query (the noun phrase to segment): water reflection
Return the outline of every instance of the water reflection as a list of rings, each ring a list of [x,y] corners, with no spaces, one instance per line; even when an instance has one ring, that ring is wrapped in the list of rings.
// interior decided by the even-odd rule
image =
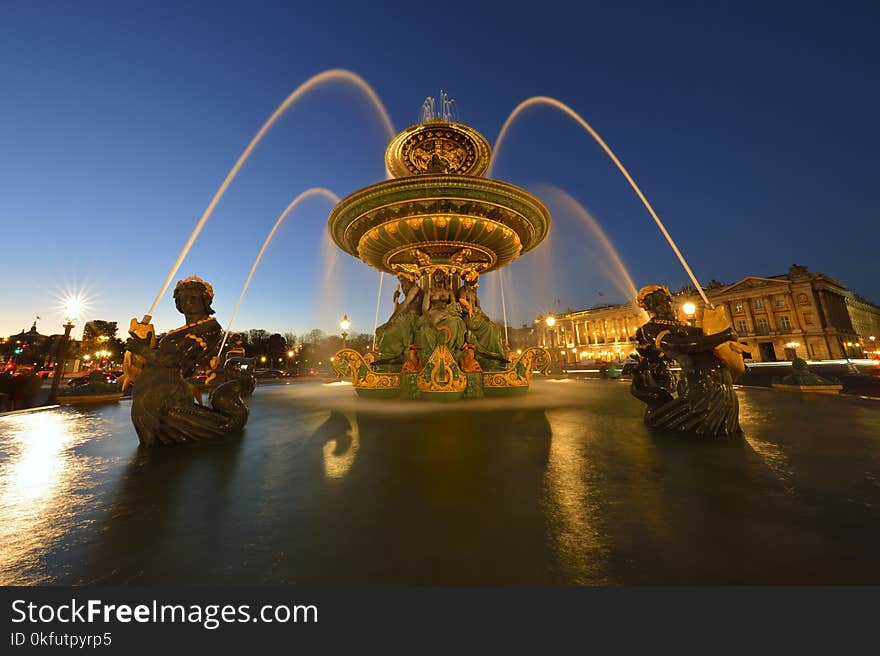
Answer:
[[[864,583],[880,581],[874,528],[880,520],[880,411],[838,399],[806,401],[765,392],[740,392],[746,440],[698,440],[646,432],[641,407],[624,385],[609,381],[573,381],[555,385],[541,381],[526,397],[451,405],[361,401],[345,386],[296,385],[257,389],[248,426],[240,437],[166,449],[139,450],[125,404],[88,412],[54,411],[0,418],[0,572],[2,583],[337,584],[583,584]]]
[[[199,570],[209,572],[202,580],[207,583],[212,581],[213,569],[236,563],[233,553],[241,548],[241,532],[236,529],[236,540],[231,542],[228,538],[241,496],[246,489],[253,493],[254,480],[240,480],[239,455],[243,442],[239,435],[213,441],[182,445],[171,448],[137,448],[131,455],[109,497],[95,531],[101,538],[84,553],[77,582],[90,584],[107,582],[128,583],[139,581],[147,571],[151,580],[172,583],[186,576],[185,572]]]
[[[744,429],[744,439],[753,452],[758,455],[784,486],[789,493],[794,492],[793,477],[793,471],[783,450],[779,445],[764,438],[764,427],[774,425],[778,420],[774,415],[774,406],[756,404],[751,396],[740,393],[738,397],[740,406],[740,422]]]
[[[558,549],[558,556],[562,568],[574,583],[606,583],[603,564],[606,554],[598,515],[601,493],[596,484],[596,475],[587,444],[591,431],[577,420],[577,412],[570,410],[550,410],[546,414],[552,435],[546,474],[546,481],[551,505],[549,529]]]
[[[36,584],[46,579],[45,574],[39,571],[41,558],[65,532],[68,527],[64,519],[76,513],[89,499],[88,495],[76,494],[88,469],[88,459],[76,455],[74,448],[93,435],[79,414],[59,410],[0,417],[0,527],[0,584]]]
[[[317,439],[323,443],[322,451],[324,474],[327,479],[339,479],[345,476],[354,464],[360,445],[360,433],[356,415],[352,412],[333,412],[315,435]]]

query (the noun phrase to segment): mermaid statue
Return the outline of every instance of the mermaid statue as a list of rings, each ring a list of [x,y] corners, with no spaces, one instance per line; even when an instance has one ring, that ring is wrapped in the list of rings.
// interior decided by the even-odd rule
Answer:
[[[741,433],[738,417],[738,401],[733,385],[732,367],[716,354],[717,349],[729,342],[735,343],[736,336],[731,327],[707,336],[702,329],[678,321],[673,310],[671,294],[666,287],[653,285],[642,288],[638,294],[638,304],[652,316],[637,332],[638,348],[630,392],[646,404],[645,422],[650,429],[691,433],[703,436],[733,435]],[[681,367],[681,375],[677,376],[670,368],[675,362]]]
[[[173,444],[214,438],[242,429],[248,418],[248,406],[241,397],[253,390],[252,361],[242,358],[230,358],[221,366],[216,355],[222,339],[222,328],[212,316],[213,288],[206,282],[194,276],[178,282],[174,291],[175,307],[185,316],[185,325],[154,338],[151,326],[133,321],[126,347],[127,381],[137,378],[132,391],[131,417],[141,445]],[[196,369],[209,367],[218,370],[224,382],[214,387],[207,407],[195,402],[192,389],[185,379],[193,375]]]

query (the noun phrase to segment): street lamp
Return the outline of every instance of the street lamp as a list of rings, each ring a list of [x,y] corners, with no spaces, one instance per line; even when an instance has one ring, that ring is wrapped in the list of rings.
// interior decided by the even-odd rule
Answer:
[[[696,312],[696,306],[692,301],[687,301],[681,306],[681,310],[687,318],[687,323],[690,325],[694,325],[694,316]]]
[[[545,322],[547,326],[552,328],[556,324],[556,320],[555,317],[551,314],[546,317]]]
[[[348,330],[351,324],[349,319],[346,313],[343,317],[339,324],[341,329],[342,343],[344,349],[346,345],[346,341],[348,334]]]
[[[64,324],[65,331],[57,350],[56,356],[55,367],[51,389],[48,399],[48,404],[53,405],[57,403],[58,390],[63,372],[69,341],[71,331],[74,326],[74,321],[78,319],[84,307],[84,303],[83,299],[77,296],[70,296],[65,299],[63,308]]]

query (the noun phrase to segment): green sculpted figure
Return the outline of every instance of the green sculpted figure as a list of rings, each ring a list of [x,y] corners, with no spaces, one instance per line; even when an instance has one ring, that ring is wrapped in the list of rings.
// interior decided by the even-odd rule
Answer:
[[[465,272],[462,276],[462,285],[459,289],[457,295],[459,305],[463,308],[463,316],[466,328],[469,334],[469,339],[475,346],[476,357],[484,369],[503,369],[509,362],[504,356],[504,347],[500,328],[482,311],[477,292],[479,285],[479,275],[475,270]]]
[[[376,329],[376,335],[379,357],[373,364],[377,366],[403,363],[409,346],[413,343],[415,327],[421,304],[422,291],[416,282],[415,276],[408,274],[398,275],[399,285],[393,296],[394,310],[389,320]],[[402,292],[404,296],[403,302],[399,301]]]
[[[438,344],[445,344],[458,360],[465,341],[467,327],[461,317],[462,309],[451,288],[451,279],[448,273],[438,268],[431,274],[429,291],[423,296],[422,315],[416,326],[415,342],[420,348],[423,361],[430,355]]]

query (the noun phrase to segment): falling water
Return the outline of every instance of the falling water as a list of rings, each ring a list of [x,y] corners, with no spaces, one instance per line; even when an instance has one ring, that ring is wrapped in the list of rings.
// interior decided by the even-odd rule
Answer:
[[[254,261],[234,308],[219,348],[218,357],[222,352],[238,312],[239,308],[255,272],[268,246],[272,240],[276,232],[289,214],[293,211],[302,200],[312,196],[323,196],[335,204],[340,200],[336,194],[326,188],[313,187],[297,195],[278,218],[267,236],[259,252]]]
[[[332,69],[317,74],[299,86],[281,103],[267,120],[242,153],[215,194],[177,258],[143,322],[148,323],[159,302],[164,295],[190,249],[228,187],[253,151],[276,121],[301,97],[322,84],[337,81],[345,81],[353,84],[367,96],[377,111],[391,139],[395,133],[391,120],[384,106],[371,86],[357,74],[344,69]]]
[[[528,107],[538,104],[545,104],[562,111],[572,118],[592,136],[614,163],[629,183],[648,211],[685,269],[707,306],[713,307],[685,259],[658,216],[644,195],[627,170],[606,143],[598,134],[580,115],[567,105],[556,99],[544,96],[534,96],[520,103],[510,114],[504,123],[493,148],[494,157],[486,176],[490,176],[504,138],[510,126],[517,116]]]
[[[540,246],[530,251],[499,271],[499,285],[501,276],[508,276],[504,282],[507,288],[517,290],[505,298],[508,315],[516,324],[527,319],[530,323],[537,313],[555,312],[559,310],[559,289],[557,271],[563,260],[559,255],[559,230],[552,229]],[[517,280],[515,287],[511,284],[513,279]],[[500,297],[500,289],[496,292]]]
[[[542,184],[537,186],[536,190],[541,197],[547,200],[548,204],[561,207],[567,212],[573,213],[581,220],[581,224],[587,229],[588,233],[600,246],[600,252],[610,260],[611,269],[608,273],[608,279],[626,299],[635,299],[637,295],[637,290],[633,281],[617,250],[611,242],[594,217],[574,198],[570,194],[555,186],[547,184]]]
[[[341,261],[340,250],[334,243],[328,231],[324,230],[321,238],[319,271],[323,274],[320,279],[318,296],[314,314],[316,325],[323,327],[330,327],[336,324],[341,317],[333,314],[338,312],[343,303],[341,296],[341,277],[339,269]]]
[[[607,278],[618,290],[624,297],[634,303],[637,295],[637,289],[627,268],[624,264],[617,250],[596,220],[586,209],[582,204],[562,189],[548,184],[538,185],[539,194],[544,198],[548,199],[549,204],[560,206],[566,211],[573,213],[578,217],[590,236],[600,245],[600,252],[609,259],[610,269],[607,273]],[[639,307],[638,312],[646,322],[648,317],[644,310]]]
[[[380,305],[384,275],[384,270],[380,274],[377,295],[375,315],[374,319],[373,338],[373,350],[375,351],[377,347],[377,335],[376,333],[378,325]]]
[[[502,271],[498,271],[499,275],[498,277],[499,281],[501,301],[504,326],[505,344],[509,346],[508,323],[507,310],[505,301],[504,286],[503,275]]]

